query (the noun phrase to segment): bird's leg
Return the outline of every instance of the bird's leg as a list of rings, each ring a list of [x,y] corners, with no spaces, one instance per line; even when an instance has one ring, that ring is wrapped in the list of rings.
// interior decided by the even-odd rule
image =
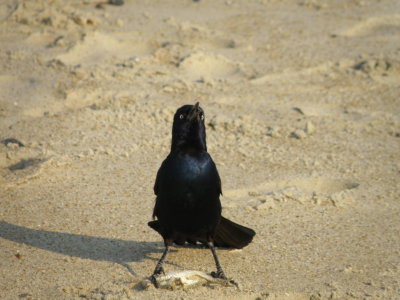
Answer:
[[[163,266],[162,266],[167,255],[169,251],[169,246],[166,246],[162,255],[157,264],[153,273],[153,275],[158,275],[162,273],[164,273]]]
[[[208,242],[208,244],[210,248],[216,265],[217,271],[215,275],[216,278],[219,278],[227,280],[226,275],[225,277],[224,271],[223,271],[218,259],[214,245],[212,241]]]
[[[158,287],[158,285],[156,280],[156,276],[160,275],[162,273],[164,274],[163,264],[166,257],[169,252],[171,246],[173,242],[172,240],[164,240],[165,248],[163,253],[157,264],[153,273],[151,276],[151,280],[156,287]]]

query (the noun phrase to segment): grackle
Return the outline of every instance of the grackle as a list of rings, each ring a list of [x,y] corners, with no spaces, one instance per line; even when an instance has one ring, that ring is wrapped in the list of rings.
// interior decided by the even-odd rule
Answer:
[[[153,220],[147,224],[163,237],[165,249],[152,275],[152,280],[156,286],[156,276],[164,272],[162,265],[173,243],[180,245],[187,243],[195,244],[198,242],[209,245],[218,271],[213,275],[219,278],[226,279],[215,250],[216,246],[232,248],[242,248],[248,245],[256,233],[251,229],[235,223],[221,216],[221,203],[219,197],[222,193],[221,186],[221,181],[215,164],[207,151],[206,142],[206,135],[204,121],[204,113],[198,102],[194,105],[184,105],[177,110],[174,116],[172,131],[172,140],[170,153],[164,161],[158,171],[154,187],[156,199],[153,215]]]

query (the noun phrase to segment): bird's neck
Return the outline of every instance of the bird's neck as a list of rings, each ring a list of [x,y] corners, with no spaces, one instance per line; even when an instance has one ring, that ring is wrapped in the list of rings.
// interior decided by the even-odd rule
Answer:
[[[187,137],[173,136],[171,147],[171,152],[175,151],[186,152],[198,152],[207,151],[205,136],[203,136],[199,134],[200,135],[190,135],[190,138]]]
[[[172,134],[171,152],[176,151],[176,150],[185,152],[188,151],[197,151],[195,152],[207,151],[206,140],[206,134],[204,126],[205,125],[201,126],[201,124],[196,124],[192,127],[190,127],[185,130],[178,130],[173,127]]]

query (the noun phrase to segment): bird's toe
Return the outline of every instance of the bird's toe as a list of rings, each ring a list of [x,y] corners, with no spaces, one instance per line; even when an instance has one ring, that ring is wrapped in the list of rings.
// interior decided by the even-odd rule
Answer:
[[[157,276],[159,275],[155,274],[153,274],[150,276],[150,280],[153,285],[157,288],[159,288],[159,285],[157,281]]]
[[[218,271],[216,272],[212,272],[211,275],[215,278],[217,278],[227,280],[227,278],[224,273],[223,271]]]

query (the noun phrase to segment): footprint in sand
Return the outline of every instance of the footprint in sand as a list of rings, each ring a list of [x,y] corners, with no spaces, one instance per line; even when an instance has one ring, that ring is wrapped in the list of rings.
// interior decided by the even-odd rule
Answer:
[[[356,24],[350,28],[342,31],[338,35],[349,37],[361,36],[372,35],[393,35],[397,37],[400,33],[400,15],[383,15],[385,16],[374,17],[368,18]]]
[[[66,64],[73,65],[79,64],[84,65],[100,64],[102,61],[117,58],[121,60],[139,56],[149,55],[151,48],[147,43],[133,39],[134,34],[132,33],[115,34],[112,36],[108,34],[96,32],[86,34],[81,41],[77,43],[65,53],[61,54],[56,58]]]
[[[381,83],[397,85],[400,81],[400,61],[394,59],[386,58],[381,58],[369,57],[369,58],[356,62],[352,67],[353,70],[357,72],[361,72],[371,78]]]
[[[166,23],[176,28],[179,37],[181,41],[186,43],[190,43],[196,47],[203,49],[211,50],[229,48],[236,48],[238,43],[235,40],[227,38],[224,34],[214,31],[195,23],[189,22],[181,22],[179,23],[172,17],[168,19],[167,18]]]
[[[318,205],[327,205],[343,207],[354,201],[353,200],[352,190],[357,188],[359,184],[351,180],[327,178],[323,177],[315,178],[302,178],[276,182],[267,182],[259,185],[244,189],[228,190],[224,192],[226,207],[236,206],[234,203],[246,205],[254,205],[253,208],[257,210],[262,210],[267,208],[271,209],[282,203],[290,201],[295,201],[302,204],[308,203]]]
[[[18,76],[8,75],[0,75],[0,88],[1,92],[0,97],[0,102],[4,105],[8,105],[8,110],[22,113],[22,115],[33,117],[38,117],[43,116],[44,111],[55,109],[59,104],[51,99],[48,94],[48,91],[52,89],[52,82],[43,80],[43,79],[32,76],[29,74],[22,74]],[[11,104],[9,99],[15,99]]]
[[[33,148],[29,146],[26,146],[21,142],[13,138],[8,138],[1,141],[0,146],[0,184],[4,184],[4,186],[12,186],[28,180],[38,175],[42,170],[44,163],[49,162],[49,158],[44,156],[39,149]]]

